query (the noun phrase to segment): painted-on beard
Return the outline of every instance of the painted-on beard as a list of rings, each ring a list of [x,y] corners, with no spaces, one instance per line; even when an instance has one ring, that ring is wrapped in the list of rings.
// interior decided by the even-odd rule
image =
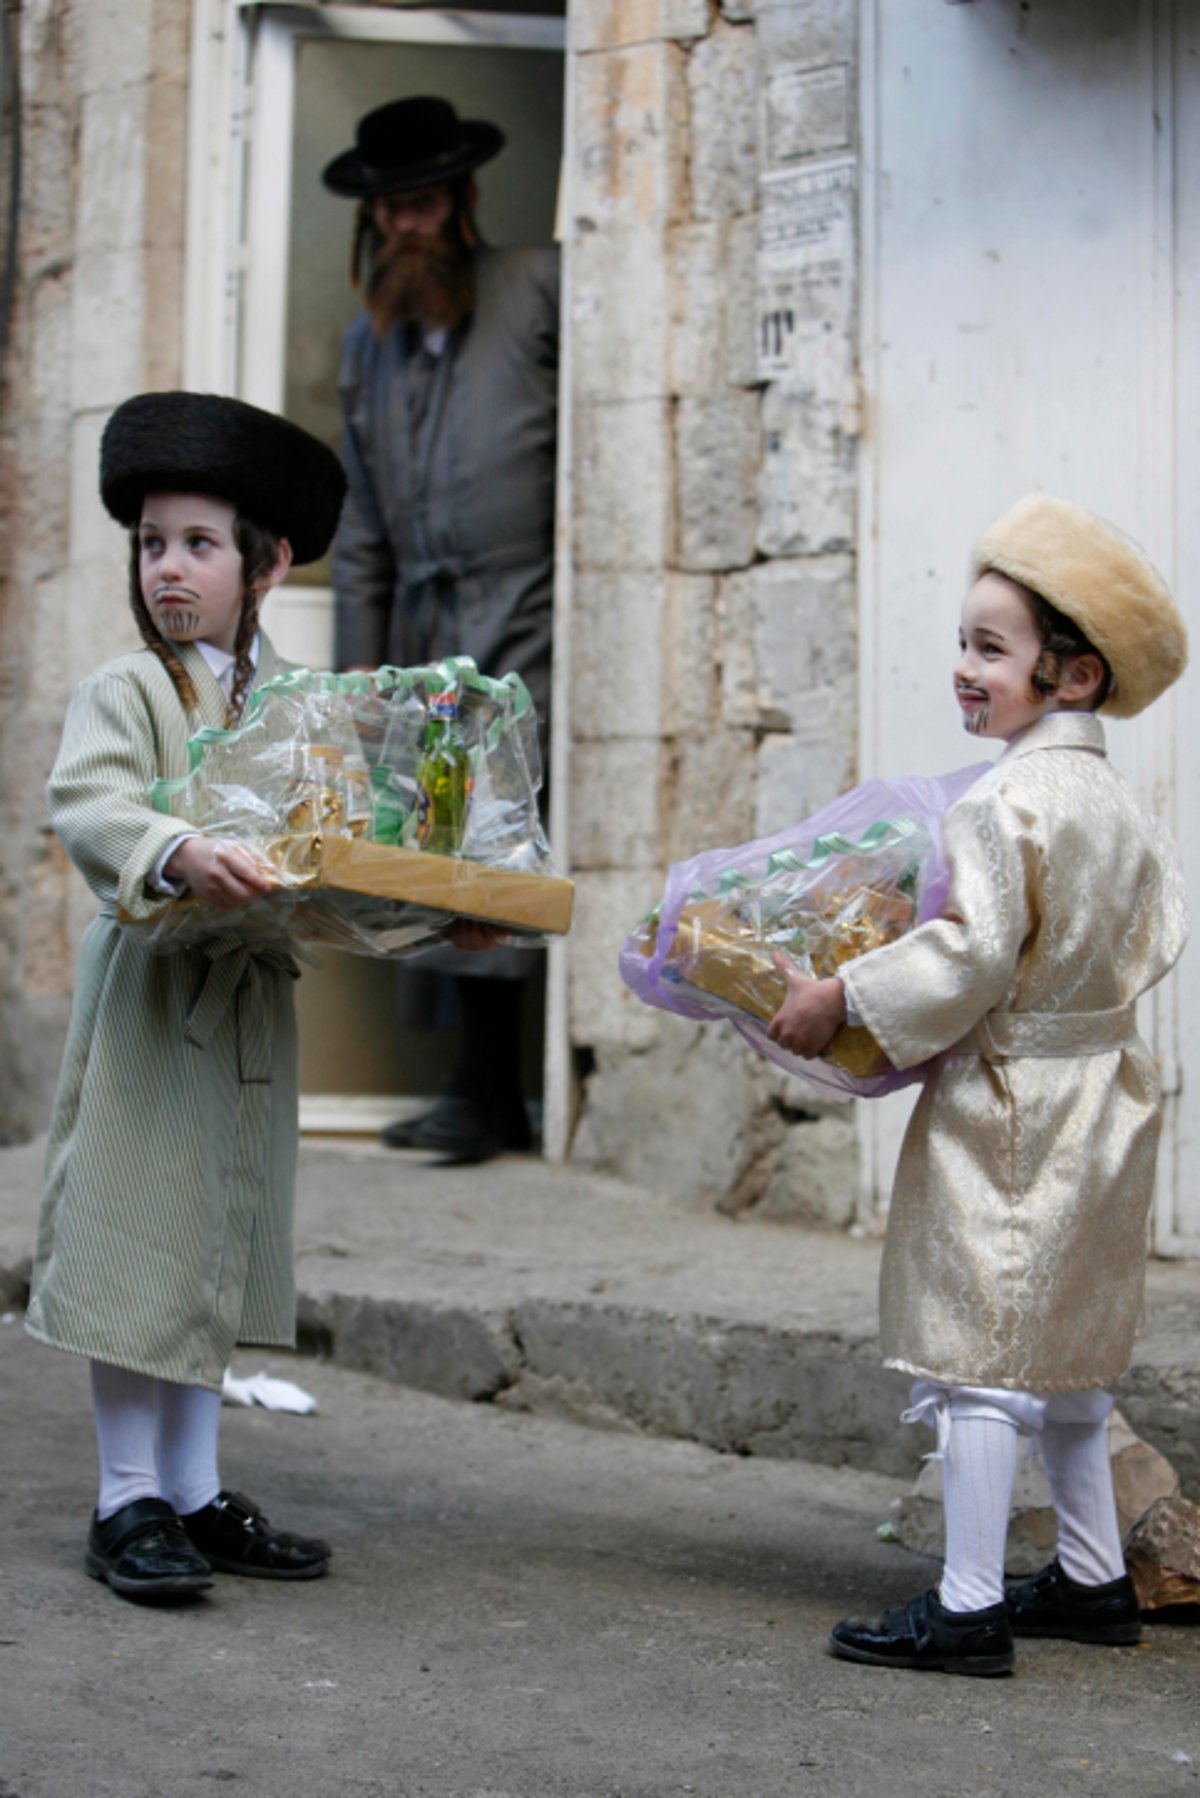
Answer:
[[[986,733],[990,724],[990,705],[985,705],[969,713],[965,714],[963,719],[964,727],[968,734],[982,735]]]
[[[160,633],[169,640],[176,642],[194,640],[201,628],[200,614],[188,601],[186,594],[181,590],[170,589],[172,603],[164,604],[155,596],[151,614],[156,619]]]
[[[415,323],[431,328],[454,329],[470,315],[475,303],[475,269],[472,251],[462,239],[457,220],[450,220],[446,235],[434,239],[411,232],[380,242],[373,255],[365,298],[377,335],[384,336],[391,327]]]

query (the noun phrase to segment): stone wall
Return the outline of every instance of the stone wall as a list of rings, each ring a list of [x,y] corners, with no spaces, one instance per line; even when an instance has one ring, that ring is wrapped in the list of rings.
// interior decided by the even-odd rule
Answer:
[[[812,1103],[723,1027],[699,1027],[646,1010],[615,979],[616,946],[658,896],[666,863],[708,847],[771,832],[823,804],[856,778],[855,523],[857,396],[855,356],[856,6],[844,0],[608,0],[571,0],[571,404],[573,515],[570,852],[579,897],[570,968],[571,1033],[581,1080],[573,1156],[702,1203],[843,1224],[855,1216],[855,1150],[849,1111]]]
[[[61,1051],[79,935],[95,907],[47,826],[43,795],[71,689],[89,669],[136,640],[126,603],[124,549],[96,494],[97,447],[102,424],[114,404],[139,388],[179,384],[189,0],[26,0],[18,15],[22,129],[19,279],[2,391],[0,442],[0,834],[0,1137],[16,1141],[45,1125]]]

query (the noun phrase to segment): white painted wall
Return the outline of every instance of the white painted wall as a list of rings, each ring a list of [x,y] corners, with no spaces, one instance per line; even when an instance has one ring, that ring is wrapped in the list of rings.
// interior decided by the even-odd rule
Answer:
[[[1199,24],[1179,0],[980,0],[958,7],[866,0],[864,21],[863,364],[867,424],[862,495],[862,771],[936,770],[978,759],[978,746],[963,736],[949,688],[968,550],[979,530],[1030,488],[1061,494],[1114,519],[1140,540],[1173,583],[1200,641],[1200,537],[1192,495],[1197,466],[1200,366],[1190,308],[1200,296]],[[1179,830],[1196,812],[1188,724],[1197,716],[1195,675],[1142,720],[1109,727],[1110,753]],[[1162,1252],[1200,1252],[1200,1189],[1192,1150],[1200,1118],[1188,1083],[1170,1098],[1156,1237]],[[1200,1089],[1200,1032],[1188,1022],[1200,1003],[1200,955],[1194,955],[1177,980],[1142,1008],[1141,1028],[1156,1048],[1169,1087],[1181,1066]],[[906,1100],[863,1111],[864,1177],[873,1203],[886,1193]],[[1183,833],[1191,876],[1200,869]]]

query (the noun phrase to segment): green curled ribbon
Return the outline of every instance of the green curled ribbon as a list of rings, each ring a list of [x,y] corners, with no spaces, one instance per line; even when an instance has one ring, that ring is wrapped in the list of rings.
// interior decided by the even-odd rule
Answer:
[[[157,777],[150,789],[150,802],[160,812],[170,815],[174,797],[188,785],[210,747],[237,742],[257,721],[260,714],[274,696],[301,698],[312,692],[327,693],[397,695],[405,700],[452,687],[476,693],[496,705],[499,712],[483,733],[486,752],[495,751],[506,731],[532,711],[532,698],[521,676],[514,671],[498,679],[481,674],[471,656],[450,656],[438,662],[407,668],[384,664],[374,671],[343,674],[300,667],[284,671],[252,690],[242,721],[231,728],[202,727],[188,739],[188,774],[178,777]]]
[[[803,872],[817,869],[834,854],[866,855],[904,841],[915,834],[918,827],[913,820],[901,818],[878,821],[871,825],[857,841],[839,832],[832,832],[816,837],[807,858],[801,858],[796,851],[787,849],[776,850],[769,855],[763,876],[750,876],[730,867],[721,874],[717,890],[718,896],[725,897],[736,892],[756,889],[781,872]]]

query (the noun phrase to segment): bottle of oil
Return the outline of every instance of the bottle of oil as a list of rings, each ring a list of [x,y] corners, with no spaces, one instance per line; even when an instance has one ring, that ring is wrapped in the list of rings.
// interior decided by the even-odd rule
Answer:
[[[462,741],[456,695],[452,689],[431,696],[425,748],[417,769],[419,819],[417,840],[422,851],[454,856],[460,852],[466,824],[471,790],[470,758]]]

